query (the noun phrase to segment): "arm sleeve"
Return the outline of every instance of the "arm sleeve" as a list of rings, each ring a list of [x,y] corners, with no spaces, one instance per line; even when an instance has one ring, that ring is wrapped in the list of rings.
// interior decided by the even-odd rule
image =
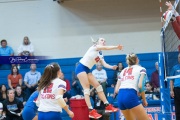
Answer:
[[[3,111],[3,105],[0,101],[0,111]]]
[[[36,81],[39,81],[41,77],[41,73],[39,71],[38,76],[38,80]]]
[[[17,52],[19,55],[22,51],[23,53],[22,46],[23,45],[20,45],[17,50]]]
[[[3,101],[3,111],[7,111],[7,108],[6,101],[7,100]]]
[[[19,79],[22,79],[22,75],[20,73],[19,75]]]
[[[61,84],[58,85],[58,89],[64,89],[62,90],[66,91],[66,82],[63,81],[59,83]]]
[[[18,100],[18,109],[22,110],[23,108],[23,103],[22,102]]]
[[[34,47],[31,43],[30,45],[30,52],[33,53],[34,51]]]
[[[145,91],[145,85],[146,79],[146,75],[145,75],[142,82],[142,88],[140,89],[139,90],[140,93]]]
[[[175,67],[173,67],[170,73],[170,76],[174,76],[175,74]],[[174,80],[173,78],[172,80]]]
[[[106,70],[102,69],[104,70],[104,79],[107,79],[107,75]]]
[[[10,54],[14,54],[14,52],[12,48],[10,46]]]
[[[24,77],[24,81],[28,83],[28,73],[26,73]]]

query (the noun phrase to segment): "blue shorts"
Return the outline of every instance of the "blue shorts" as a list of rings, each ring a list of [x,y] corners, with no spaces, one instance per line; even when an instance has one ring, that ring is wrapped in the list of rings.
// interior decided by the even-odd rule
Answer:
[[[86,72],[87,74],[90,73],[90,69],[82,64],[80,62],[77,67],[76,66],[75,71],[76,75],[77,75],[82,72]]]
[[[133,108],[139,105],[140,103],[141,105],[141,103],[137,95],[137,91],[134,89],[120,89],[118,95],[118,105],[121,110],[124,110]]]
[[[62,120],[61,115],[61,113],[59,112],[52,112],[54,111],[46,112],[40,112],[39,110],[38,115],[38,120]]]
[[[28,106],[29,107],[24,107],[22,114],[23,120],[32,120],[36,115],[36,111],[38,111],[33,108]]]

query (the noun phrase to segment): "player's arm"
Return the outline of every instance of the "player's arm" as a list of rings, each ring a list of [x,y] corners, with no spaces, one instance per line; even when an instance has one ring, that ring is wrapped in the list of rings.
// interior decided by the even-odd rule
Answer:
[[[103,46],[97,45],[96,48],[98,50],[110,50],[117,49],[122,50],[123,48],[123,46],[122,45],[112,46]]]
[[[117,69],[117,65],[112,65],[114,66],[107,64],[109,63],[106,63],[104,59],[101,59],[100,61],[102,65],[106,68],[116,70]]]
[[[145,84],[146,74],[145,73],[141,73],[140,76],[138,85],[139,89],[139,91],[141,94],[142,99],[143,101],[143,105],[146,106],[147,106],[148,103],[147,103],[145,95]]]
[[[118,94],[120,85],[121,85],[121,81],[119,80],[118,80],[115,87],[115,92],[113,93]]]
[[[74,113],[70,110],[69,109],[68,105],[66,103],[63,98],[63,93],[64,95],[65,90],[61,89],[58,89],[58,92],[56,98],[58,102],[58,103],[61,107],[62,108],[66,111],[71,118],[75,117],[74,116]]]
[[[174,86],[174,80],[170,80],[170,94],[173,99],[174,97],[174,90],[173,92]]]

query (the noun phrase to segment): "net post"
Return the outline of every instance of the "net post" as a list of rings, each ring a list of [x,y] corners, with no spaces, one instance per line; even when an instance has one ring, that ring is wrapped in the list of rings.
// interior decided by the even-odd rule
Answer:
[[[171,107],[170,92],[169,87],[165,88],[165,83],[164,78],[165,80],[164,75],[165,77],[164,66],[164,59],[163,55],[164,55],[163,53],[159,53],[158,56],[159,73],[160,87],[160,96],[161,110],[162,112],[160,118],[162,120],[171,120]]]

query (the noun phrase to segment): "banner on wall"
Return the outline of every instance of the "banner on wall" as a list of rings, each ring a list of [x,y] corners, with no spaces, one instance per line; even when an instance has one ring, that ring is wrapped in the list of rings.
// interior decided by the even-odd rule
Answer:
[[[161,111],[161,107],[146,107],[145,109],[148,115],[149,119],[150,120],[163,120],[161,118],[162,112]],[[175,109],[174,104],[172,107],[171,120],[175,120]],[[122,113],[120,111],[120,120],[125,120],[125,119]]]

